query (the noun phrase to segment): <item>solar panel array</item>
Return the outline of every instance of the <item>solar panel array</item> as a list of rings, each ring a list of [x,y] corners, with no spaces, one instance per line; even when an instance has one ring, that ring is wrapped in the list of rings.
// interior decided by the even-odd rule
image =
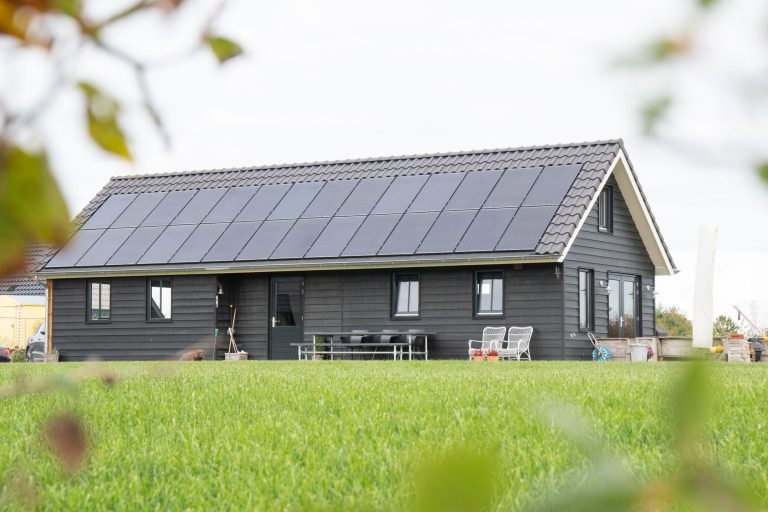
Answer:
[[[74,236],[48,263],[49,268],[278,260],[513,251],[533,251],[580,170],[582,165],[555,166],[389,177],[211,189],[114,195],[109,197]]]

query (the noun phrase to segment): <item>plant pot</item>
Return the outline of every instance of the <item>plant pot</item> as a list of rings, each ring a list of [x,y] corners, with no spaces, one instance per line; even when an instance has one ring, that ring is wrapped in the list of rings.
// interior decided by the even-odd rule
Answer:
[[[248,358],[248,353],[246,352],[238,352],[234,353],[225,353],[225,361],[240,361],[247,360]]]
[[[483,361],[484,359],[484,357],[482,356],[473,356],[472,359],[474,361]]]
[[[60,354],[57,353],[53,354],[45,354],[44,356],[44,360],[46,363],[51,362],[58,362],[59,360],[59,355]]]
[[[499,357],[498,355],[494,356],[489,355],[488,357],[487,355],[487,361],[499,361]]]

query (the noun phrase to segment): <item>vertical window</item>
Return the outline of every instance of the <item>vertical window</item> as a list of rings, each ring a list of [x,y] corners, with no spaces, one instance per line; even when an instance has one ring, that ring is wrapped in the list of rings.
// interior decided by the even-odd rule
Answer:
[[[579,279],[579,326],[580,330],[584,331],[593,329],[594,309],[594,296],[593,292],[594,274],[593,270],[579,269],[578,275]]]
[[[393,277],[393,283],[392,298],[393,296],[392,312],[393,316],[404,316],[413,317],[419,315],[419,274],[395,274]]]
[[[503,301],[504,297],[503,288],[503,273],[500,271],[485,271],[476,273],[475,286],[475,311],[476,315],[503,315]]]
[[[109,281],[88,281],[87,288],[87,312],[87,320],[92,322],[109,321],[111,312],[111,285]]]
[[[603,190],[602,190],[598,199],[598,227],[599,231],[608,232],[613,232],[613,186],[605,186]]]
[[[166,320],[172,318],[172,282],[170,278],[153,278],[148,280],[148,296],[147,300],[148,306],[148,310],[147,314],[148,320]]]

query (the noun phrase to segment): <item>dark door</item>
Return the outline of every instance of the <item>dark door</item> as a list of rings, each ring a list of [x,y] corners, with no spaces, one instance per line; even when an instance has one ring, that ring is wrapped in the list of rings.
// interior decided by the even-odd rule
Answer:
[[[272,277],[270,281],[270,320],[269,343],[269,359],[297,359],[297,347],[291,347],[290,343],[298,343],[303,341],[303,334],[304,283],[303,277]]]
[[[636,276],[613,274],[609,274],[608,303],[608,338],[629,338],[641,336],[639,306],[640,308],[640,278]]]

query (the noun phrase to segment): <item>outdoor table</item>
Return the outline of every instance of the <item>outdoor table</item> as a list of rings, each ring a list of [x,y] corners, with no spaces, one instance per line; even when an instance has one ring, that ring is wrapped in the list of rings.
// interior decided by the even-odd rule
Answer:
[[[334,353],[352,354],[352,350],[340,351],[333,348],[342,348],[349,349],[357,347],[366,348],[392,348],[393,358],[397,360],[398,350],[401,361],[404,354],[404,350],[407,346],[409,360],[412,360],[414,355],[423,355],[426,361],[428,357],[428,342],[429,336],[435,336],[435,332],[410,330],[412,331],[327,331],[311,333],[312,343],[291,343],[298,348],[299,359],[301,359],[303,351],[306,360],[308,348],[312,346],[312,354],[318,354],[316,347],[319,338],[330,338],[344,336],[392,336],[405,337],[408,342],[400,343],[353,343],[321,342],[323,346],[328,347],[328,351],[322,351],[323,354],[328,353],[333,360]],[[413,351],[413,339],[417,337],[424,337],[424,351]],[[356,351],[353,353],[370,354],[375,354],[380,352],[376,351]]]

